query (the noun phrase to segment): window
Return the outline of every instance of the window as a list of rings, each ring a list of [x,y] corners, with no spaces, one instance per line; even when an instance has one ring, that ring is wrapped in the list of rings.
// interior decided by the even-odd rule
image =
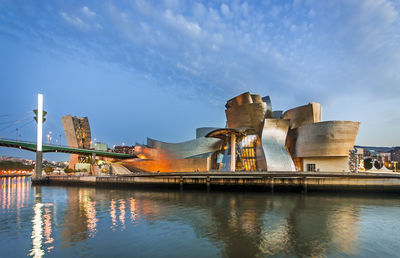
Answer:
[[[314,164],[307,164],[307,171],[316,171],[316,165]]]
[[[246,171],[256,171],[256,148],[257,136],[255,135],[248,135],[242,139],[239,143],[239,147],[238,151],[240,164],[239,164],[238,168],[241,170]]]

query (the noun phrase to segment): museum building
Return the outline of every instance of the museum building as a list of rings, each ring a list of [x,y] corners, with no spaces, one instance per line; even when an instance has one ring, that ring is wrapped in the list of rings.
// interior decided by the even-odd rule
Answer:
[[[226,171],[316,171],[343,172],[349,171],[349,151],[353,148],[360,122],[344,121],[321,121],[322,105],[314,102],[282,112],[273,110],[269,96],[264,97],[246,92],[227,101],[225,106],[226,122],[226,128],[207,127],[197,128],[195,139],[179,143],[169,143],[147,138],[147,145],[135,144],[134,153],[140,158],[129,160],[125,160],[120,163],[132,171],[159,172]]]

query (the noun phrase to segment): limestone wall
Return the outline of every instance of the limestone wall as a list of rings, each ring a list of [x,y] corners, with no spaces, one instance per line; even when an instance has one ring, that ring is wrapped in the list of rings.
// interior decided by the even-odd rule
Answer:
[[[163,172],[194,172],[195,170],[200,171],[209,171],[209,158],[192,158],[190,159],[183,159],[161,160],[131,160],[121,161],[121,163],[130,170],[133,171],[158,172],[156,171]]]
[[[349,170],[348,161],[349,161],[348,157],[315,157],[311,158],[304,158],[303,161],[303,171],[307,171],[307,164],[315,164],[315,168],[321,172],[348,172]]]

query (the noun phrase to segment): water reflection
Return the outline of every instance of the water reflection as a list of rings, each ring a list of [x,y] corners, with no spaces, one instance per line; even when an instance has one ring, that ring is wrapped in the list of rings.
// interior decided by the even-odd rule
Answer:
[[[23,177],[0,177],[0,207],[3,212],[7,210],[14,209],[18,210],[22,208],[27,205],[27,199],[29,198],[30,190],[30,183]]]
[[[132,223],[135,223],[136,219],[139,219],[139,214],[136,210],[136,202],[134,198],[130,198],[129,200],[130,204],[130,218]]]
[[[110,212],[110,216],[112,220],[112,227],[111,227],[114,231],[117,225],[116,212],[116,204],[115,200],[112,199],[110,203],[110,209],[109,207]]]
[[[32,234],[31,232],[32,246],[29,255],[35,257],[42,257],[47,250],[49,254],[54,247],[53,245],[54,239],[52,236],[52,223],[53,217],[55,213],[53,207],[53,203],[42,203],[42,187],[38,186],[33,189],[34,191],[33,217],[32,222]]]
[[[44,255],[44,251],[42,248],[43,230],[42,211],[42,207],[43,207],[42,203],[36,203],[33,208],[34,212],[34,216],[32,221],[33,225],[32,230],[32,237],[31,235],[32,241],[32,249],[29,251],[32,251],[28,254],[34,257],[40,257]]]
[[[94,237],[96,233],[97,228],[97,224],[98,220],[96,217],[96,210],[95,208],[96,202],[92,201],[88,201],[85,206],[85,210],[87,215],[87,222],[88,226],[87,226],[89,233],[89,237]]]
[[[400,223],[394,215],[400,213],[400,201],[397,195],[385,196],[370,196],[329,194],[265,193],[182,191],[144,191],[124,189],[117,190],[73,187],[30,187],[26,180],[7,178],[0,181],[1,196],[0,205],[3,216],[0,220],[0,250],[7,249],[6,235],[16,233],[24,236],[16,242],[31,239],[30,246],[24,251],[31,256],[40,257],[50,253],[76,255],[72,250],[78,250],[78,256],[92,254],[109,255],[113,251],[103,247],[110,243],[122,249],[120,255],[134,247],[143,256],[166,255],[154,248],[154,241],[159,247],[170,248],[171,256],[185,256],[191,252],[195,252],[197,256],[211,256],[246,257],[275,255],[286,256],[372,255],[374,251],[369,250],[367,244],[371,241],[380,241],[392,244],[389,250],[376,250],[376,255],[382,251],[395,255],[400,251],[396,243],[400,240],[398,234],[388,234],[391,229],[381,224],[381,218],[370,216],[377,213],[389,220],[393,228],[400,229]],[[366,225],[375,225],[374,236],[360,235],[367,230]],[[154,240],[161,236],[162,242]],[[24,228],[30,228],[29,232],[24,232]]]
[[[80,188],[76,188],[72,187],[66,189],[68,202],[63,221],[61,236],[63,241],[63,247],[67,248],[71,246],[76,242],[83,241],[87,239],[96,235],[97,231],[97,226],[98,220],[96,217],[97,213],[96,208],[95,194],[96,194],[94,189]]]
[[[125,200],[120,200],[120,208],[119,206],[120,214],[119,219],[121,223],[121,229],[124,230],[125,228]]]
[[[54,248],[51,244],[54,242],[54,237],[53,239],[51,235],[52,231],[52,212],[51,210],[52,204],[45,204],[44,213],[43,218],[44,216],[44,236],[45,240],[44,244],[50,245],[47,248],[48,252],[49,251]]]

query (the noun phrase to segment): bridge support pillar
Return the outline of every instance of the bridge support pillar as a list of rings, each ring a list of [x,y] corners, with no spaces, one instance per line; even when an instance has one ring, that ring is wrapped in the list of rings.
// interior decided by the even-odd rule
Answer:
[[[43,114],[43,96],[42,94],[38,94],[38,99],[37,120],[37,134],[36,159],[35,170],[34,179],[39,181],[42,177],[42,164],[43,160],[42,145],[42,134]]]
[[[42,151],[36,151],[36,159],[35,168],[34,179],[39,180],[37,179],[41,179],[42,175],[42,171],[43,155]]]
[[[91,175],[95,176],[97,175],[95,165],[96,167],[96,155],[94,152],[91,156]]]

